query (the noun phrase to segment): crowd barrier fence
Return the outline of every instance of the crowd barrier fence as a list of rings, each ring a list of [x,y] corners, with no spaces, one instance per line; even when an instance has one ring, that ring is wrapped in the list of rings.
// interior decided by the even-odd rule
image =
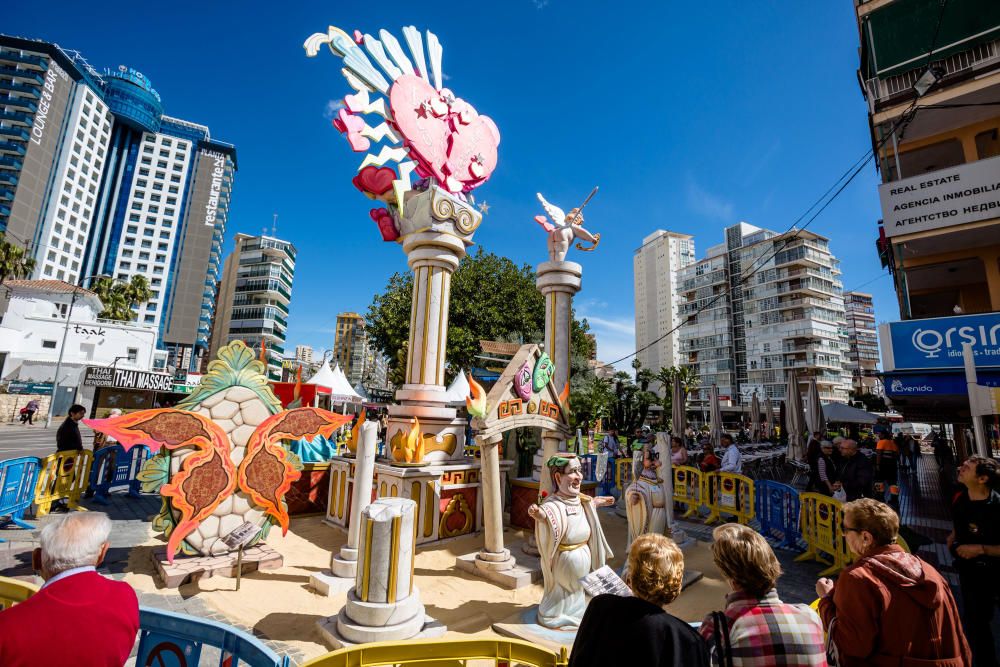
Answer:
[[[258,639],[242,631],[222,623],[162,610],[140,607],[139,643],[136,660],[136,665],[199,665],[203,646],[207,645],[219,649],[219,667],[242,665],[249,667],[289,667],[289,658],[279,656]]]
[[[84,511],[87,510],[77,504],[89,481],[89,475],[94,454],[88,450],[58,452],[43,458],[39,463],[40,470],[35,489],[34,503],[36,507],[35,518],[40,518],[48,514],[54,501],[66,498],[70,508]]]
[[[150,447],[143,445],[134,446],[127,451],[120,445],[102,447],[95,454],[89,477],[89,487],[95,492],[94,500],[99,503],[108,505],[108,493],[111,488],[121,486],[128,486],[128,496],[138,499],[141,483],[137,477],[143,466],[151,455]]]
[[[801,504],[798,491],[791,486],[770,480],[757,480],[755,484],[756,502],[755,513],[763,535],[778,541],[780,547],[798,548]]]
[[[800,494],[801,509],[800,516],[801,536],[806,545],[806,551],[795,559],[799,561],[813,560],[829,565],[819,576],[828,576],[837,572],[849,563],[849,554],[843,532],[843,503],[823,494],[809,492]]]
[[[689,518],[697,515],[703,495],[703,474],[697,468],[690,466],[678,466],[673,468],[673,501],[687,506],[682,518]]]
[[[31,457],[20,457],[0,462],[0,526],[10,522],[23,529],[34,529],[33,525],[23,521],[24,512],[30,507],[34,500],[36,484],[39,471],[39,462],[37,458]],[[0,543],[7,541],[0,537]]]
[[[421,640],[401,642],[379,642],[340,649],[308,661],[301,667],[373,667],[377,665],[467,665],[471,662],[491,664],[495,666],[522,665],[533,667],[564,667],[569,664],[567,650],[564,645],[556,651],[523,640],[490,638],[475,638],[452,640]]]
[[[754,482],[749,478],[739,474],[724,472],[712,472],[703,476],[705,504],[711,512],[705,520],[706,525],[721,521],[723,514],[734,516],[739,524],[748,524],[755,516],[755,495]]]
[[[13,605],[22,602],[39,590],[38,586],[21,580],[0,576],[0,610],[8,609]]]

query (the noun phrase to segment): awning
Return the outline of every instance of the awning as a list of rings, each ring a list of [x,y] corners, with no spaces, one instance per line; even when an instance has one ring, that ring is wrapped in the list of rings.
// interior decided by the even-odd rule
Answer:
[[[876,424],[878,419],[877,415],[868,412],[842,403],[831,402],[822,405],[822,411],[826,422],[841,423],[866,424]]]
[[[862,19],[862,71],[866,79],[876,76],[883,79],[927,65],[927,51],[934,45],[932,60],[940,60],[952,54],[970,49],[981,43],[1000,39],[1000,3],[995,0],[965,0],[947,3],[942,14],[940,0],[898,0],[873,11]]]

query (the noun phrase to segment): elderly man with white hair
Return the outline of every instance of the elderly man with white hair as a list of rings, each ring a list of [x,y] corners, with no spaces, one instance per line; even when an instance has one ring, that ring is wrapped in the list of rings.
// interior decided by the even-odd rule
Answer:
[[[97,667],[121,667],[128,659],[139,627],[138,600],[131,586],[99,575],[95,569],[103,560],[109,547],[111,522],[105,513],[81,512],[61,517],[46,525],[41,531],[40,546],[33,551],[32,565],[45,581],[41,589],[27,600],[0,613],[0,665],[11,667],[46,665],[82,665]]]

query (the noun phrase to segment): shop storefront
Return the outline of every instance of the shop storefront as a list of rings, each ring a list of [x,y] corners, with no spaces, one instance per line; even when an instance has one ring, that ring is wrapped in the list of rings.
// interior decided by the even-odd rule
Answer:
[[[112,410],[117,408],[125,412],[162,407],[171,407],[186,397],[184,387],[175,386],[173,376],[165,373],[157,373],[108,367],[91,367],[86,368],[83,385],[84,385],[83,398],[89,398],[90,405],[89,416],[93,418],[103,418],[108,416]]]

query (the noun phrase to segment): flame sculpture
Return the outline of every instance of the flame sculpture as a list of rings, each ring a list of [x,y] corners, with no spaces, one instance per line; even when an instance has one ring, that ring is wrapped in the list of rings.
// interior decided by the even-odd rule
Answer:
[[[469,379],[470,385],[470,395],[465,400],[467,409],[470,415],[476,418],[485,418],[488,408],[486,398],[486,393],[482,386],[470,375]]]
[[[392,447],[392,457],[396,462],[405,463],[413,463],[422,461],[424,456],[424,445],[423,440],[420,436],[420,428],[419,421],[415,416],[412,420],[412,425],[409,433],[404,436],[401,431],[393,438]]]
[[[569,382],[566,382],[564,387],[558,398],[563,407],[565,413],[569,414],[570,410],[570,386]]]
[[[363,408],[355,425],[352,429],[346,443],[348,449],[352,455],[356,455],[360,439],[360,430],[362,425],[366,420],[366,409]]]

